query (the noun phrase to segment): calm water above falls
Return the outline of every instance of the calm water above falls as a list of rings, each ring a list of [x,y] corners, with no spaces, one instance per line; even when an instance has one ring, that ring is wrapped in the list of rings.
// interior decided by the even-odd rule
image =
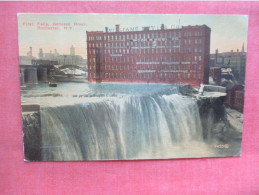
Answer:
[[[178,89],[176,85],[166,84],[133,84],[111,83],[58,83],[58,87],[48,87],[48,83],[40,83],[40,84],[32,86],[25,90],[21,90],[22,102],[25,103],[38,103],[43,106],[69,105],[79,103],[83,103],[87,100],[92,101],[99,101],[101,96],[103,100],[107,97],[121,97],[134,95],[139,96],[148,95],[152,95],[168,89],[173,93],[178,93]]]

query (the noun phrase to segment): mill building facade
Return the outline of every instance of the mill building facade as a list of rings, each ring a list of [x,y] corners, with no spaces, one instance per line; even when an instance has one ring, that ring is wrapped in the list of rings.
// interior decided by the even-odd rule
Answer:
[[[149,27],[144,27],[142,31],[121,31],[117,24],[114,32],[110,32],[106,26],[105,31],[95,31],[87,32],[87,50],[88,82],[124,82],[147,83],[187,83],[193,86],[197,86],[203,83],[207,84],[209,79],[210,39],[210,29],[207,25],[185,26],[175,29],[168,29],[162,24],[160,29],[150,31]]]

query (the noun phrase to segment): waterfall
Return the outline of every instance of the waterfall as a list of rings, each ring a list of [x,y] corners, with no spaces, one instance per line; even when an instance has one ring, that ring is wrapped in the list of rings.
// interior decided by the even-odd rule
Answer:
[[[197,142],[202,141],[202,128],[198,108],[194,99],[184,97],[178,94],[166,95],[157,95],[139,95],[141,96],[128,95],[121,97],[115,97],[108,100],[81,104],[52,107],[43,107],[41,110],[42,132],[42,155],[43,160],[100,160],[123,159],[150,158],[155,158],[178,145],[184,143]],[[175,154],[173,150],[169,152],[168,158]]]

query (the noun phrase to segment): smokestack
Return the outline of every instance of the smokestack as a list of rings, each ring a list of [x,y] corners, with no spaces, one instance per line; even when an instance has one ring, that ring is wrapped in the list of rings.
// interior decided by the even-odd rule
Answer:
[[[218,49],[216,49],[215,54],[215,65],[217,65],[217,60],[218,62],[217,58],[218,60]]]
[[[107,34],[108,31],[108,27],[105,27],[105,31]]]
[[[117,23],[116,28],[116,32],[119,32],[119,25]]]
[[[164,24],[161,24],[161,30],[164,30]]]
[[[245,51],[244,48],[244,44],[243,42],[242,49],[242,53],[246,52]]]
[[[29,55],[32,56],[32,47],[30,47],[30,50]]]

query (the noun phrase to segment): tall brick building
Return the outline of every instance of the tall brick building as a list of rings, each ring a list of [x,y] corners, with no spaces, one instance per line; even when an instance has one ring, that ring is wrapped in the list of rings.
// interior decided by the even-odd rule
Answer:
[[[151,83],[188,83],[196,87],[201,83],[208,83],[209,74],[210,42],[210,28],[205,25],[199,26],[186,26],[176,29],[165,29],[162,23],[160,30],[150,30],[149,27],[144,27],[142,31],[131,31],[121,32],[118,24],[114,32],[108,32],[108,27],[105,28],[105,32],[101,31],[95,31],[87,32],[87,49],[88,71],[88,82],[128,82]]]

